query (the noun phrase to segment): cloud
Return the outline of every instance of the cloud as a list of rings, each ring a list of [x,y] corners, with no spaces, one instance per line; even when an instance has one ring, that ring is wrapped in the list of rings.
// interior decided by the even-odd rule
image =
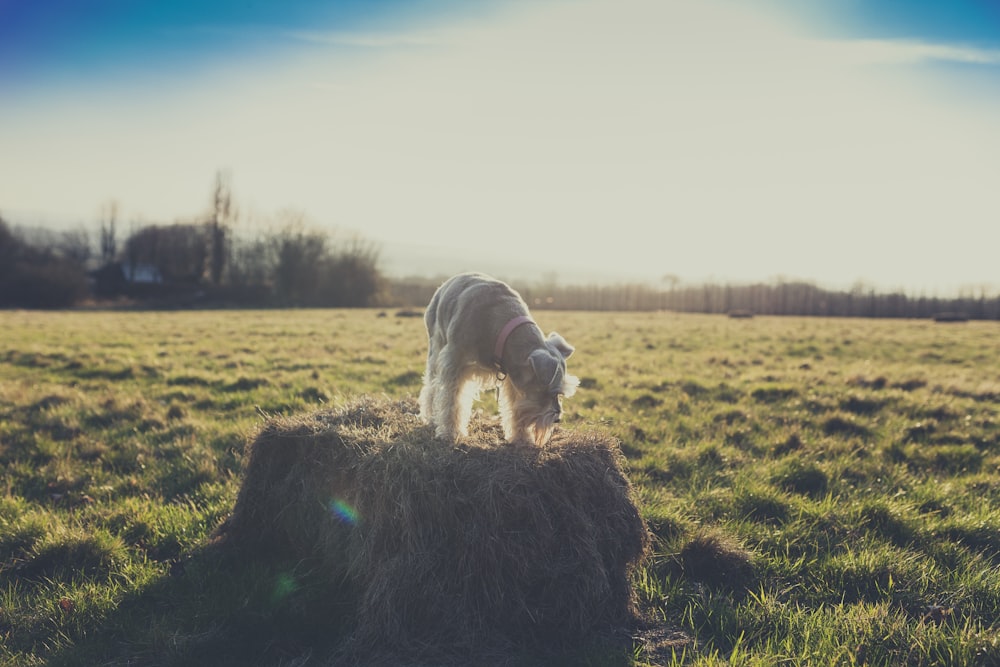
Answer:
[[[391,32],[379,33],[375,32],[361,33],[330,31],[291,31],[283,34],[291,39],[314,44],[372,49],[422,48],[442,45],[441,36],[426,32]]]
[[[935,62],[992,66],[1000,65],[1000,50],[977,48],[960,45],[904,40],[843,40],[839,41],[821,43],[841,56],[845,63],[859,65],[893,64],[918,65]]]

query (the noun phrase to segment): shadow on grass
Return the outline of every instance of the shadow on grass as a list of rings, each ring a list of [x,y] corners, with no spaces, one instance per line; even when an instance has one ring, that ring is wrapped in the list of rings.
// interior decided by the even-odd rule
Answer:
[[[99,623],[82,631],[82,636],[50,658],[48,665],[202,665],[300,665],[327,664],[341,642],[353,629],[354,597],[348,587],[336,591],[307,562],[285,563],[244,557],[213,546],[199,552],[186,561],[175,563],[170,572],[153,584],[125,598]]]
[[[350,641],[355,629],[357,595],[346,582],[340,589],[331,587],[330,578],[317,571],[318,564],[284,562],[245,556],[223,545],[202,549],[187,560],[175,563],[170,572],[140,592],[127,597],[98,623],[84,629],[72,643],[50,655],[45,664],[54,667],[90,665],[141,667],[316,666],[330,667],[407,665],[411,667],[476,664],[511,667],[572,666],[623,666],[632,664],[621,637],[596,637],[577,651],[527,651],[522,647],[498,647],[472,657],[446,652],[426,652],[420,658],[370,646],[360,655]]]

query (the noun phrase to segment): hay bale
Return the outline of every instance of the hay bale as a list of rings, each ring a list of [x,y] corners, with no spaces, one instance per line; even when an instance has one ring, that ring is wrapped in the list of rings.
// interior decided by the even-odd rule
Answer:
[[[622,466],[618,441],[604,433],[559,431],[546,448],[504,445],[498,424],[475,417],[468,442],[456,446],[433,439],[432,429],[418,421],[416,403],[365,399],[338,411],[324,410],[296,417],[271,419],[249,445],[244,479],[232,515],[219,534],[231,546],[292,557],[320,559],[332,583],[347,584],[357,595],[357,628],[351,642],[358,647],[388,644],[401,649],[417,647],[477,647],[505,642],[521,645],[571,645],[593,636],[630,627],[635,619],[635,603],[629,577],[649,548],[649,537]]]

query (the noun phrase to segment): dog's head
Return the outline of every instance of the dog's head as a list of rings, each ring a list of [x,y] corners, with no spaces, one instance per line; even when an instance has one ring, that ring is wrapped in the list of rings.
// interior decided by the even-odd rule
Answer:
[[[511,378],[521,395],[515,406],[515,420],[534,434],[535,443],[541,447],[550,439],[556,423],[562,420],[562,397],[572,397],[579,385],[579,379],[567,373],[566,361],[575,350],[559,333],[551,332],[543,346],[530,352],[525,362],[512,373]]]

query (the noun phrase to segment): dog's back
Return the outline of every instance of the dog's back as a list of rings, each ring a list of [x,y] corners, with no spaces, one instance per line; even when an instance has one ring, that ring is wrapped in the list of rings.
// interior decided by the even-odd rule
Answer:
[[[454,342],[476,351],[476,359],[468,359],[486,364],[492,363],[493,345],[496,334],[505,323],[514,317],[528,313],[528,308],[519,294],[506,283],[481,273],[463,273],[452,277],[442,284],[434,294],[426,310],[424,318],[429,337],[439,344]]]

